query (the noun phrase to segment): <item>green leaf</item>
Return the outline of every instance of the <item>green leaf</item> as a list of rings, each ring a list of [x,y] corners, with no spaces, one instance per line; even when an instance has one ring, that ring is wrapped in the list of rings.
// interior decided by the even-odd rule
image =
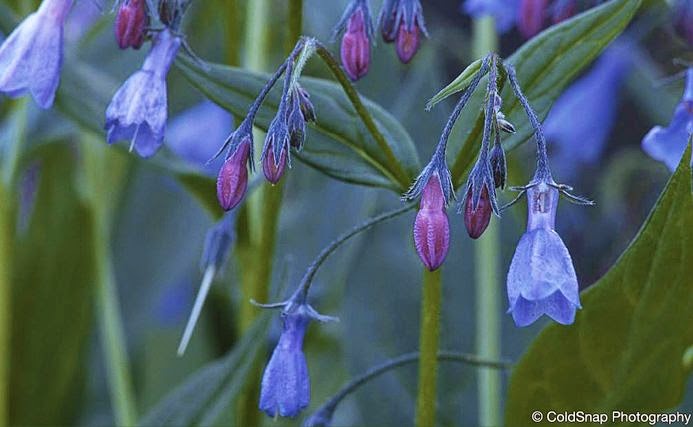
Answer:
[[[613,0],[598,7],[593,8],[562,23],[551,27],[529,41],[507,60],[516,68],[518,81],[541,121],[546,117],[553,103],[572,80],[621,33],[634,16],[640,5],[640,0]],[[457,122],[455,135],[450,138],[448,153],[454,161],[451,170],[455,187],[462,185],[466,174],[476,159],[480,144],[483,124],[483,117],[479,108],[473,108],[483,102],[486,87],[484,79]],[[504,101],[503,111],[510,122],[515,125],[517,132],[502,143],[508,151],[526,141],[532,135],[532,129],[519,102],[513,95],[510,87],[507,84],[501,94]]]
[[[207,425],[214,424],[225,409],[235,401],[235,397],[242,391],[246,383],[247,376],[254,371],[252,367],[261,355],[260,351],[264,346],[266,333],[272,318],[270,311],[260,316],[228,355],[203,367],[182,384],[171,392],[140,421],[139,425],[146,426],[178,426]]]
[[[387,158],[362,122],[340,86],[327,80],[303,77],[300,83],[310,94],[318,116],[317,124],[310,126],[307,142],[302,152],[296,154],[300,160],[330,176],[351,183],[388,188],[398,192],[406,190],[420,170],[420,165],[414,144],[404,128],[388,113],[374,102],[362,97],[364,103],[407,176],[400,176],[388,163]],[[269,75],[210,63],[208,71],[187,57],[179,57],[176,63],[187,79],[206,96],[238,117],[245,117],[248,108],[269,79]],[[281,94],[281,81],[270,93],[259,112],[255,123],[261,129],[266,130],[275,114]]]
[[[569,411],[578,410],[611,414],[612,409],[630,412],[658,413],[674,407],[681,401],[692,366],[685,364],[685,354],[693,342],[693,247],[693,195],[691,188],[690,145],[678,168],[635,239],[607,274],[581,295],[583,309],[578,312],[575,324],[567,327],[554,324],[544,329],[515,368],[510,384],[506,418],[507,425],[529,424],[531,411]]]
[[[91,333],[93,297],[95,280],[93,234],[94,215],[80,193],[75,165],[77,160],[73,147],[66,144],[53,144],[42,147],[38,161],[40,178],[27,229],[18,233],[14,253],[11,350],[11,425],[75,424],[80,393],[83,384],[88,344]]]
[[[450,96],[466,89],[475,75],[480,70],[482,59],[478,59],[465,68],[454,80],[430,99],[426,105],[426,110],[429,110],[438,103]]]

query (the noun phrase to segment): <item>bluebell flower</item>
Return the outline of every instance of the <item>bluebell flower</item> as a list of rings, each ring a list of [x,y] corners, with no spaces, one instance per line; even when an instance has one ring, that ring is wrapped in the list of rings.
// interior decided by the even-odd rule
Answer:
[[[44,0],[37,11],[28,16],[8,37],[0,47],[0,92],[10,97],[18,97],[30,93],[40,107],[46,109],[52,106],[59,83],[63,56],[64,22],[73,2],[72,0]]]
[[[515,25],[518,12],[518,0],[466,0],[462,5],[463,11],[474,18],[478,18],[489,15],[494,18],[497,31],[502,34],[510,30]]]
[[[168,29],[164,29],[157,35],[141,69],[128,78],[116,93],[106,111],[106,124],[107,140],[109,144],[121,140],[129,140],[140,156],[148,157],[154,154],[162,145],[167,117],[167,99],[166,76],[181,44],[181,39]]]
[[[303,343],[306,329],[311,320],[317,320],[323,322],[336,319],[318,313],[309,305],[298,298],[294,298],[279,306],[283,306],[282,315],[283,326],[281,335],[263,374],[259,404],[259,408],[270,416],[295,417],[302,410],[310,404],[310,380],[305,356],[303,350]]]
[[[614,45],[605,51],[590,71],[567,89],[554,104],[544,124],[545,133],[548,141],[554,148],[555,161],[559,163],[558,170],[564,173],[563,178],[572,178],[578,164],[593,164],[600,158],[616,118],[619,94],[625,75],[631,68],[630,51],[632,47],[629,43],[621,42]]]
[[[529,325],[545,314],[561,324],[573,324],[576,310],[581,307],[578,294],[579,290],[576,275],[569,252],[558,234],[554,231],[556,210],[560,191],[552,181],[536,180],[526,188],[528,209],[527,229],[518,244],[509,269],[507,280],[507,287],[509,302],[509,310],[517,326],[521,327]]]
[[[677,167],[684,152],[691,134],[693,133],[693,66],[686,71],[686,86],[682,99],[675,109],[672,119],[668,127],[654,126],[642,140],[642,148],[648,155],[654,159],[662,162],[673,172]],[[693,165],[693,158],[690,163]]]

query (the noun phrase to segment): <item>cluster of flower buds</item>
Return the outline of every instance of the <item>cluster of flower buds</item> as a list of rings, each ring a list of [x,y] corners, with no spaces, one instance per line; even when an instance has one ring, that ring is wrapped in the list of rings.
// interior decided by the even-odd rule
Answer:
[[[352,81],[358,80],[367,74],[370,64],[374,30],[372,22],[368,0],[350,0],[340,20],[334,30],[333,38],[342,32],[341,49],[341,58],[343,66],[347,74]],[[405,64],[411,61],[418,50],[422,34],[428,36],[425,24],[421,5],[419,0],[384,0],[378,20],[383,40],[387,43],[395,42],[396,50],[399,59]]]
[[[429,36],[426,28],[421,4],[419,0],[384,0],[379,16],[379,26],[383,40],[387,43],[395,43],[397,55],[403,63],[409,63],[418,50],[422,35]]]
[[[115,22],[115,35],[117,43],[120,49],[126,49],[131,47],[135,49],[139,49],[145,41],[146,31],[149,24],[149,16],[146,4],[146,0],[124,0],[121,4],[117,12]]]
[[[226,156],[217,178],[217,196],[221,207],[225,210],[233,209],[241,202],[246,192],[248,183],[248,168],[253,169],[253,137],[252,132],[255,116],[266,96],[281,76],[285,74],[283,91],[277,112],[268,129],[261,156],[262,169],[265,177],[272,184],[278,183],[285,172],[286,166],[290,166],[290,148],[300,151],[304,144],[306,133],[306,122],[315,122],[316,114],[308,92],[297,82],[302,70],[294,66],[298,53],[313,49],[314,40],[301,38],[293,51],[270,79],[251,106],[244,120],[225,141],[215,158],[226,149]]]
[[[521,90],[512,66],[501,62],[495,54],[489,54],[482,62],[478,71],[465,89],[446,125],[430,162],[423,170],[403,199],[408,200],[421,196],[420,208],[414,223],[414,242],[418,254],[427,269],[434,270],[441,266],[447,253],[449,244],[449,226],[445,207],[455,192],[445,160],[447,141],[455,122],[480,82],[481,77],[488,74],[482,139],[478,158],[462,191],[463,196],[457,211],[463,214],[465,225],[470,238],[479,238],[487,228],[492,213],[500,214],[495,189],[505,187],[507,173],[505,153],[501,144],[501,133],[514,133],[515,129],[502,112],[502,100],[498,91],[499,66],[503,67],[515,95],[523,106],[535,133],[537,145],[537,168],[533,179],[527,186],[512,189],[521,191],[519,195],[509,206],[518,201],[521,195],[527,194],[529,215],[527,230],[517,247],[510,269],[507,282],[510,309],[517,326],[527,326],[544,313],[563,324],[573,323],[576,310],[580,307],[577,278],[567,249],[554,229],[557,202],[560,193],[578,204],[593,204],[588,200],[570,193],[570,187],[556,184],[549,171],[545,137],[536,115]]]
[[[26,17],[23,21],[4,41],[0,47],[0,93],[14,98],[30,93],[38,105],[42,108],[46,109],[52,106],[59,83],[63,57],[63,29],[65,21],[74,0],[43,0],[37,11]]]

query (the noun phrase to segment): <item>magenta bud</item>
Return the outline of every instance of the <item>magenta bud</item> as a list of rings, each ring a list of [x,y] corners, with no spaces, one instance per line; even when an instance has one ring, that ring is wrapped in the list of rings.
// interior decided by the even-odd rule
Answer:
[[[540,32],[543,27],[544,21],[544,17],[547,6],[547,0],[521,0],[518,19],[518,28],[520,32],[525,38],[529,38]]]
[[[475,209],[474,209],[472,196],[473,194],[471,187],[467,192],[464,209],[464,220],[465,226],[470,237],[474,239],[478,239],[481,236],[488,226],[491,218],[492,209],[486,184],[483,184],[479,200]]]
[[[353,82],[363,77],[368,71],[370,60],[370,41],[368,35],[364,14],[361,8],[357,8],[348,20],[347,28],[342,39],[341,50],[341,55],[342,63],[347,74]]]
[[[218,200],[222,208],[227,211],[232,209],[238,205],[242,200],[247,190],[248,174],[247,165],[250,147],[249,141],[243,141],[236,149],[234,153],[226,159],[217,177],[217,194]]]
[[[274,150],[270,147],[262,161],[263,172],[267,180],[272,184],[277,184],[283,175],[286,166],[287,154],[287,150],[283,148],[280,155],[279,162],[275,163]]]
[[[396,43],[396,52],[401,62],[405,64],[409,63],[416,53],[420,44],[420,33],[418,25],[415,22],[411,30],[408,30],[406,25],[403,21],[400,26],[397,34]]]
[[[130,47],[138,50],[144,42],[146,26],[148,25],[148,17],[145,5],[145,0],[124,0],[117,13],[115,24],[115,35],[117,43],[120,49],[126,49]]]
[[[423,191],[419,210],[416,216],[413,229],[415,246],[421,260],[428,270],[433,271],[440,267],[445,260],[449,247],[449,224],[447,214],[445,210],[445,199],[438,174],[434,173],[429,179]]]

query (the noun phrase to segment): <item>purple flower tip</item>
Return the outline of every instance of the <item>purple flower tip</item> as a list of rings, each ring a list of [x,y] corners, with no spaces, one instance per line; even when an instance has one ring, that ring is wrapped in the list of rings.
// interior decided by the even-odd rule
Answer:
[[[347,74],[352,81],[356,81],[367,74],[370,62],[370,42],[368,32],[368,24],[365,17],[366,15],[361,7],[357,7],[349,18],[347,22],[346,30],[342,39],[341,48],[341,55],[342,63]]]
[[[475,207],[473,201],[473,192],[471,187],[467,192],[464,208],[464,222],[469,236],[473,239],[478,239],[483,233],[489,225],[492,211],[492,207],[490,202],[490,198],[487,186],[483,184],[478,202]]]
[[[559,236],[554,230],[556,209],[559,195],[559,191],[542,181],[527,190],[528,210],[528,221],[527,230],[518,244],[509,269],[507,280],[507,287],[509,302],[509,310],[517,326],[521,327],[529,325],[545,314],[561,324],[573,324],[576,311],[580,307],[578,284],[570,254]]]
[[[416,216],[413,229],[415,246],[421,260],[428,270],[433,271],[440,267],[445,260],[449,247],[449,223],[445,207],[445,198],[438,173],[434,172],[430,177],[423,191],[419,210]]]
[[[0,47],[0,92],[12,98],[18,97],[30,93],[40,107],[46,109],[52,106],[59,83],[63,54],[63,24],[73,2],[72,0],[44,0],[38,10],[27,17],[7,38]]]
[[[520,32],[525,38],[529,38],[540,32],[543,27],[545,15],[547,7],[547,0],[520,0],[520,5],[518,19],[518,28]]]
[[[262,161],[263,172],[267,180],[273,185],[278,183],[284,173],[287,161],[287,150],[283,147],[278,161],[275,161],[274,149],[269,149]]]
[[[411,28],[407,28],[407,25],[403,22],[400,26],[397,34],[396,43],[396,51],[399,58],[402,63],[409,63],[418,50],[420,43],[420,33],[418,25],[415,23]]]
[[[217,194],[218,200],[222,208],[227,211],[232,209],[238,205],[242,200],[247,190],[248,174],[248,170],[247,166],[250,148],[250,137],[246,137],[229,157],[225,161],[218,175],[217,182]]]
[[[106,111],[106,121],[105,126],[108,144],[121,140],[130,140],[139,155],[143,157],[148,157],[156,153],[162,144],[167,117],[167,103],[166,76],[181,44],[181,40],[167,29],[159,33],[141,69],[128,78],[115,94]]]
[[[675,110],[671,121],[668,127],[664,128],[660,126],[656,126],[648,132],[642,141],[642,148],[648,155],[654,159],[663,162],[673,172],[677,167],[684,152],[691,134],[693,133],[693,66],[686,71],[686,86],[683,97]],[[693,165],[693,157],[690,164]]]
[[[124,0],[117,13],[115,23],[115,35],[117,43],[120,49],[126,49],[131,46],[135,49],[139,49],[144,42],[145,36],[145,29],[149,23],[149,19],[145,5],[145,0]]]

